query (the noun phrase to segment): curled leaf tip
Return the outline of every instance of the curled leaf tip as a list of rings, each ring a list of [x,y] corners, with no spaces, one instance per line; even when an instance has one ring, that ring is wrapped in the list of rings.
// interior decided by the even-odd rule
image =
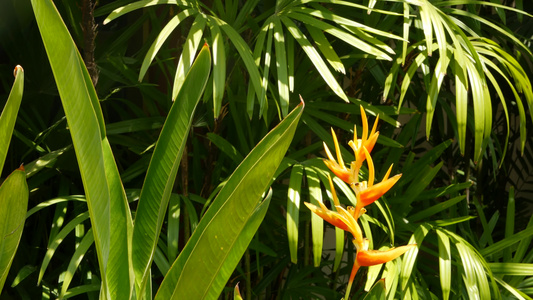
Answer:
[[[19,168],[16,170],[25,171],[24,165],[22,163]]]
[[[14,70],[14,76],[16,77],[19,72],[23,72],[23,68],[19,65],[17,65]]]
[[[301,101],[299,105],[304,106],[305,106],[305,103],[303,98],[300,94],[299,96],[300,100]]]

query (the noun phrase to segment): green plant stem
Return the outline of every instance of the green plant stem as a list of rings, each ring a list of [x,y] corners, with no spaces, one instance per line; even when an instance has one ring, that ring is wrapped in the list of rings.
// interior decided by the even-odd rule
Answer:
[[[344,300],[348,300],[353,282],[354,279],[357,272],[359,268],[360,267],[358,263],[354,263],[351,273],[350,278],[346,291],[345,295]]]

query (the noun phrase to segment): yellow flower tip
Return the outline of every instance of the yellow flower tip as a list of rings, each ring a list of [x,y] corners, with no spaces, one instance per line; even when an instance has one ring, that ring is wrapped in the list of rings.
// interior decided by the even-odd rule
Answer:
[[[373,186],[375,171],[373,161],[369,153],[369,152],[365,146],[363,146],[363,148],[366,158],[367,156],[367,161],[369,173],[368,185],[369,187]]]
[[[341,205],[340,204],[340,203],[337,196],[333,182],[333,181],[330,175],[328,173],[327,175],[330,186],[330,190],[332,194],[333,200],[336,207]]]
[[[364,208],[365,207],[361,208],[357,217],[358,218],[362,215],[366,213],[368,211]]]
[[[385,263],[393,260],[400,256],[409,250],[416,246],[416,244],[410,244],[408,245],[402,246],[383,251],[373,250],[361,250],[357,252],[356,260],[360,266],[371,266]]]
[[[360,200],[364,207],[372,203],[378,199],[383,195],[389,190],[390,190],[395,183],[400,179],[401,175],[402,174],[398,174],[386,180],[374,185],[368,187],[368,188],[360,190],[358,200]]]
[[[379,113],[376,117],[375,121],[374,122],[373,127],[371,131],[370,136],[371,136],[376,133],[378,121],[379,121]]]
[[[367,140],[364,146],[365,146],[369,153],[372,151],[376,143],[379,136],[379,132],[378,132],[371,134]]]
[[[324,164],[338,177],[345,182],[350,183],[350,179],[352,172],[344,167],[340,166],[335,162],[331,161],[332,160],[323,159]]]
[[[331,131],[334,143],[336,153],[337,157],[337,162],[338,160],[339,165],[344,166],[344,162],[341,154],[339,145],[338,140],[335,133],[333,129],[331,127]]]

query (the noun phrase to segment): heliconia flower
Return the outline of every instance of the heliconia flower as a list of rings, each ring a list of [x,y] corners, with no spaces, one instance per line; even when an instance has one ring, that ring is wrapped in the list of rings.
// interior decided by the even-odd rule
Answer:
[[[328,159],[323,159],[324,162],[329,169],[338,177],[345,182],[350,183],[354,180],[353,175],[353,171],[347,169],[342,158],[337,138],[335,132],[331,128],[332,135],[334,142],[336,152],[337,160],[334,158],[326,144],[324,142],[324,148]]]
[[[378,199],[388,191],[400,178],[402,174],[398,174],[389,179],[390,173],[392,169],[392,164],[385,175],[383,179],[380,183],[374,185],[374,173],[375,173],[373,161],[371,157],[365,147],[363,149],[367,156],[367,161],[369,172],[369,178],[368,182],[364,181],[351,185],[352,188],[356,194],[358,202],[357,205],[359,207],[363,207],[368,205],[372,203]]]
[[[303,203],[313,212],[329,223],[345,231],[350,232],[353,236],[355,241],[354,242],[356,245],[356,249],[362,247],[363,239],[362,231],[355,217],[356,213],[354,207],[350,206],[346,209],[341,206],[337,197],[333,184],[331,177],[328,174],[328,177],[335,206],[337,210],[336,212],[328,209],[323,203],[319,202],[320,207],[307,202]]]
[[[363,129],[361,139],[357,139],[357,133],[356,126],[354,126],[354,139],[349,142],[350,146],[354,152],[355,156],[355,161],[358,165],[357,169],[359,169],[366,157],[363,148],[365,148],[370,152],[371,152],[376,142],[379,135],[379,132],[376,131],[377,125],[379,119],[379,115],[377,116],[370,134],[368,134],[368,122],[364,108],[361,105],[360,107],[362,122]]]

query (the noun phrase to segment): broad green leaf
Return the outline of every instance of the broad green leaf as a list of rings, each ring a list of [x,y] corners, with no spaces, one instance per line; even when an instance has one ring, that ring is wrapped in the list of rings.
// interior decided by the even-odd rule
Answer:
[[[14,71],[15,79],[7,101],[0,115],[0,175],[2,172],[10,142],[18,112],[22,98],[24,86],[24,71],[21,66],[16,66]]]
[[[132,250],[132,246],[133,223],[126,194],[122,184],[120,175],[107,136],[102,141],[102,146],[106,180],[110,193],[111,200],[110,205],[110,211],[111,213],[109,225],[111,245],[109,251],[109,265],[106,271],[106,275],[112,284],[121,285],[113,289],[121,288],[122,290],[118,292],[111,291],[111,297],[114,298],[125,296],[125,289],[129,288],[128,292],[132,293],[134,286],[134,276],[133,268],[131,264]]]
[[[292,263],[297,263],[298,237],[299,218],[300,208],[300,201],[301,187],[303,175],[303,166],[299,164],[292,166],[290,178],[289,185],[287,200],[287,216],[286,220],[287,224],[287,232]]]
[[[31,2],[37,22],[60,95],[70,131],[86,195],[96,247],[101,276],[103,280],[101,296],[105,298],[114,298],[118,295],[127,296],[131,294],[132,288],[131,268],[128,257],[128,228],[131,224],[129,210],[110,147],[105,136],[105,129],[103,117],[95,91],[88,73],[74,42],[53,3],[48,0]]]
[[[251,220],[263,194],[271,183],[272,178],[282,159],[292,139],[303,109],[302,103],[294,110],[255,147],[230,177],[199,223],[195,231],[164,279],[157,294],[155,299],[210,299],[217,298],[231,275],[259,224],[250,227],[254,230],[248,230],[247,225]],[[261,217],[254,222],[260,223]],[[243,234],[246,238],[240,239]]]
[[[24,167],[20,168],[12,172],[0,186],[0,293],[1,293],[14,257],[20,241],[24,227],[26,213],[27,209],[29,194]]]
[[[139,201],[133,234],[133,263],[137,294],[143,293],[146,283],[150,280],[148,273],[157,243],[178,169],[184,149],[191,124],[195,108],[201,97],[208,80],[211,66],[211,60],[208,46],[204,45],[186,77],[182,87],[168,115],[160,135],[149,166]]]

